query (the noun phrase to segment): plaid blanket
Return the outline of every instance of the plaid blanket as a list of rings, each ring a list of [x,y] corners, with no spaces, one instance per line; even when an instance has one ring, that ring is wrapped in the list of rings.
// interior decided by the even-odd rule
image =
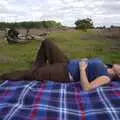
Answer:
[[[49,82],[42,83],[38,81],[34,81],[30,82],[26,81],[19,81],[15,82],[9,81],[8,80],[0,84],[0,120],[120,120],[120,83],[114,82],[113,82],[109,85],[103,86],[89,92],[88,92],[81,90],[81,86],[78,82],[74,83],[56,83],[48,81]]]

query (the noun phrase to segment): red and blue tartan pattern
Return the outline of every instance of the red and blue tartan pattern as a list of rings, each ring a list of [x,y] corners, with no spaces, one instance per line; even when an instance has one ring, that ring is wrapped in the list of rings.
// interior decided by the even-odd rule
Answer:
[[[0,85],[0,120],[120,120],[120,83],[118,82],[112,82],[111,84],[103,86],[89,92],[85,91],[82,90],[79,82],[73,83],[57,83],[48,81],[48,82],[43,83],[39,81],[34,81],[30,82],[26,81],[18,81],[14,82],[7,80],[1,84]]]

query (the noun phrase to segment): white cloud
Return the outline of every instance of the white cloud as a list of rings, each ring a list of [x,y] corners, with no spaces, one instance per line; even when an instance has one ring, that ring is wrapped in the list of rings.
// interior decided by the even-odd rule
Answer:
[[[0,0],[0,21],[22,21],[37,20],[35,21],[44,20],[54,20],[62,22],[65,25],[70,25],[68,26],[74,25],[75,20],[78,19],[82,19],[88,17],[92,18],[95,25],[104,25],[108,26],[112,24],[116,25],[120,25],[120,6],[120,1],[118,0],[75,0],[18,0]]]

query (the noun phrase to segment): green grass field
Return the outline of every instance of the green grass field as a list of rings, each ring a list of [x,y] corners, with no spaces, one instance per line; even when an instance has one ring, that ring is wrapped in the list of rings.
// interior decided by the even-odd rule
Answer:
[[[54,32],[49,34],[48,38],[56,43],[68,57],[68,58],[73,59],[87,58],[97,57],[102,59],[105,63],[120,63],[120,40],[118,41],[110,39],[104,38],[106,37],[101,36],[97,33],[94,31],[90,30],[87,32],[80,31],[62,32]],[[10,45],[5,41],[1,40],[0,43],[0,74],[16,70],[24,69],[29,68],[31,67],[33,62],[35,59],[36,55],[41,43],[40,41],[32,41],[31,43],[25,44],[16,44]]]

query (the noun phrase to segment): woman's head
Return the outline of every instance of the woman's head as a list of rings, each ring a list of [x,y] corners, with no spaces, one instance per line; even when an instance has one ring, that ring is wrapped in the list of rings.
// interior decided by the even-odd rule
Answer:
[[[120,79],[120,64],[113,64],[112,69],[114,72],[114,78],[116,79]]]

